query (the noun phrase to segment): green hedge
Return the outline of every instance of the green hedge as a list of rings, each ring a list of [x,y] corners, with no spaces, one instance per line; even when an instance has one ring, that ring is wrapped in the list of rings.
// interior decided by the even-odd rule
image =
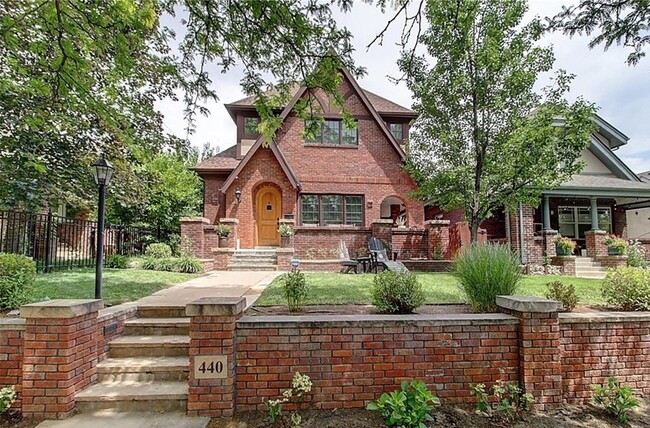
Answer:
[[[26,256],[13,254],[0,253],[0,308],[15,308],[28,302],[31,291],[35,283],[36,273],[36,266],[34,262]]]

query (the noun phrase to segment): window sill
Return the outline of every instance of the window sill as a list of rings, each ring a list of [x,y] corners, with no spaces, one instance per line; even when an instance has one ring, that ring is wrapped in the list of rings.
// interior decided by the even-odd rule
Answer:
[[[333,148],[354,149],[358,149],[359,145],[347,145],[327,144],[329,145],[323,144],[315,144],[305,143],[304,146],[307,147],[329,148]]]

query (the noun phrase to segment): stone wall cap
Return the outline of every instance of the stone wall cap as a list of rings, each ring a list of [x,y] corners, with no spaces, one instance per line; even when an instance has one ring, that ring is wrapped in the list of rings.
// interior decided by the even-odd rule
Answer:
[[[542,234],[545,235],[556,235],[560,233],[556,230],[552,229],[545,229],[547,230],[542,230]]]
[[[25,328],[25,318],[5,318],[0,320],[0,331],[5,330],[14,330],[23,331]]]
[[[203,297],[186,305],[186,316],[232,316],[242,313],[246,306],[246,299],[242,297]]]
[[[103,301],[98,299],[59,299],[49,301],[24,305],[20,309],[21,317],[28,318],[71,318],[88,314],[93,312],[97,312],[103,308]]]
[[[560,323],[580,323],[595,322],[599,323],[608,322],[650,322],[650,312],[587,312],[583,313],[560,313],[558,317]]]
[[[281,248],[276,248],[276,254],[293,254],[295,251],[295,249],[291,247],[283,247]]]
[[[238,224],[239,222],[240,221],[236,218],[220,218],[219,221],[219,223],[233,223]]]
[[[234,254],[236,250],[236,248],[232,248],[214,247],[216,248],[211,248],[211,252],[217,254],[231,253]]]
[[[137,313],[137,305],[133,302],[128,303],[122,304],[105,308],[100,310],[98,316],[98,322],[103,321],[123,315],[129,315]]]
[[[451,222],[451,220],[439,219],[436,219],[432,220],[426,220],[423,225],[442,226],[449,226]]]
[[[426,314],[390,315],[310,315],[244,316],[238,322],[238,328],[252,328],[267,327],[271,328],[286,327],[301,327],[315,325],[337,327],[351,327],[368,326],[375,327],[405,325],[403,324],[429,326],[452,325],[456,326],[465,325],[518,324],[517,319],[509,315],[496,313],[485,314],[438,314],[432,315]]]
[[[373,224],[388,224],[392,225],[393,224],[393,220],[391,219],[377,219],[370,222]]]
[[[608,232],[604,230],[589,230],[585,232],[585,235],[589,234],[600,235],[604,235],[608,234]]]
[[[562,305],[559,301],[545,299],[531,296],[496,296],[496,304],[501,307],[507,309],[520,312],[546,313],[557,312],[563,309]]]
[[[181,223],[202,223],[209,224],[210,220],[206,218],[202,217],[181,217],[180,220]]]
[[[278,220],[282,225],[282,223],[287,224],[295,224],[295,219],[292,219],[282,218]]]

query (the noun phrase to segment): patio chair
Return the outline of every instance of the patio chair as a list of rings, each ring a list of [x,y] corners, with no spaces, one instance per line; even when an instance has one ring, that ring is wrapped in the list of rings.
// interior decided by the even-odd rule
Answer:
[[[358,270],[357,270],[359,263],[358,261],[350,259],[349,253],[345,242],[341,239],[339,246],[339,252],[340,264],[342,267],[340,271],[342,273],[352,273],[350,272],[358,273]]]
[[[408,271],[407,267],[402,262],[389,260],[382,242],[377,238],[374,237],[369,240],[368,247],[371,258],[371,272],[373,269],[376,274],[379,268],[396,271]]]

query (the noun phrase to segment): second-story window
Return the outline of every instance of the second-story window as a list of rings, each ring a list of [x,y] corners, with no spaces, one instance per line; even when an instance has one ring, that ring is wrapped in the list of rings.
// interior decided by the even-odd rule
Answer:
[[[311,144],[333,145],[358,146],[358,131],[357,127],[351,128],[346,127],[342,120],[325,120],[320,123],[320,127],[316,124],[317,128],[314,132],[313,136],[305,138],[305,142]],[[306,128],[315,122],[307,121],[306,120],[305,125]]]
[[[256,135],[259,133],[257,128],[260,122],[260,118],[256,117],[245,117],[244,120],[244,134],[247,135]]]
[[[403,124],[401,123],[391,123],[390,122],[389,127],[391,133],[397,141],[401,141],[404,139]]]

